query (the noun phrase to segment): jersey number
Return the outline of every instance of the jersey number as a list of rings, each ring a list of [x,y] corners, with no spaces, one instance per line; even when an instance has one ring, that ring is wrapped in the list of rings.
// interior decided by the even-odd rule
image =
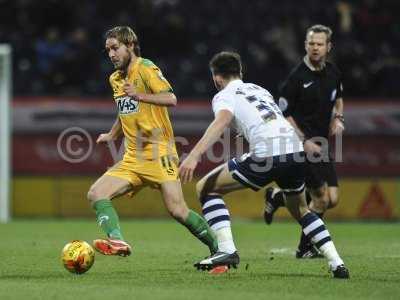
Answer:
[[[246,100],[253,104],[261,114],[261,116],[265,122],[268,122],[277,118],[277,114],[281,114],[281,113],[277,105],[273,102],[268,102],[268,103],[263,99],[260,97],[253,95],[246,97]]]
[[[173,162],[171,160],[170,156],[166,155],[168,156],[162,156],[160,159],[162,166],[166,171],[168,175],[173,176],[175,175],[175,171],[173,167]]]

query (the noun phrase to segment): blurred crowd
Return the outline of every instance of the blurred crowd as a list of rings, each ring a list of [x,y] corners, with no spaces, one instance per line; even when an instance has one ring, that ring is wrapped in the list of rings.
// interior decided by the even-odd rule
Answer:
[[[108,85],[108,76],[112,71],[112,67],[104,51],[103,33],[114,25],[131,25],[139,36],[143,56],[154,61],[173,85],[178,97],[195,98],[206,98],[214,93],[207,63],[214,53],[223,50],[236,50],[241,54],[245,65],[245,80],[262,85],[274,92],[290,71],[304,56],[304,31],[311,25],[318,23],[330,26],[333,30],[333,50],[330,58],[342,70],[346,97],[400,97],[398,78],[400,68],[400,23],[396,17],[400,7],[400,1],[381,0],[335,1],[305,0],[301,1],[283,0],[226,0],[222,1],[166,0],[127,0],[123,1],[65,0],[18,0],[8,1],[0,0],[0,43],[10,43],[13,47],[13,63],[14,95],[27,95],[105,96],[112,94]]]

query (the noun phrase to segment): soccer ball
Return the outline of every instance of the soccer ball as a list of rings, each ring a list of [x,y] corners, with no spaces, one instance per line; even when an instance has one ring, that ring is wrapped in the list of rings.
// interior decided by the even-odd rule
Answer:
[[[61,255],[61,259],[64,266],[69,272],[77,274],[82,274],[86,272],[90,269],[94,262],[95,256],[93,248],[86,242],[81,240],[74,240],[65,245],[62,251]]]

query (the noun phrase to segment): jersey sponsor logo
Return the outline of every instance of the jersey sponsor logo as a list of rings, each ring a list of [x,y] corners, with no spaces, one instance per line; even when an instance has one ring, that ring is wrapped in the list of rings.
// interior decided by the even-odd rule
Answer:
[[[306,83],[303,84],[303,86],[305,89],[312,85],[313,83],[313,81]]]
[[[336,100],[337,89],[334,89],[331,94],[331,100],[332,102]]]
[[[129,114],[138,112],[138,105],[139,107],[138,101],[135,100],[128,96],[122,96],[124,97],[120,97],[116,98],[119,114]]]

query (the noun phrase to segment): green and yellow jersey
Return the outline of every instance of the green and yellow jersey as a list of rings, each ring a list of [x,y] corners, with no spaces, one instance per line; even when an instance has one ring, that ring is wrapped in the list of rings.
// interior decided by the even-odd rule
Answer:
[[[123,90],[123,86],[126,82],[134,84],[137,93],[156,94],[166,92],[172,92],[172,87],[164,77],[160,69],[150,60],[139,57],[134,64],[130,68],[126,77],[124,77],[122,71],[116,71],[112,74],[109,79],[113,92],[113,96],[118,108],[119,117],[121,122],[124,135],[126,139],[126,150],[124,160],[135,161],[139,158],[149,160],[159,159],[161,156],[170,155],[177,156],[174,139],[173,129],[169,117],[167,107],[143,102],[139,102],[126,95]]]

